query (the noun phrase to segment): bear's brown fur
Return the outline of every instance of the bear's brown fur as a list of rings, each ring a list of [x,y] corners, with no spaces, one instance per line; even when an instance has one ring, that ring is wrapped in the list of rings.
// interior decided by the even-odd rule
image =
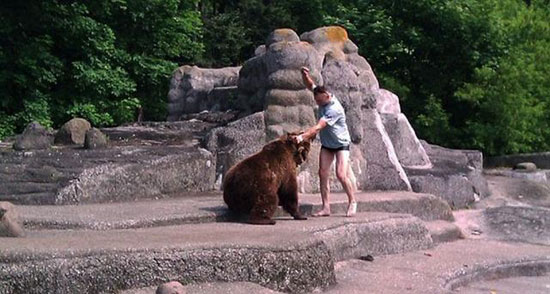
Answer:
[[[253,224],[276,224],[272,218],[279,204],[295,219],[307,219],[299,212],[298,205],[297,166],[306,160],[310,147],[310,142],[304,141],[298,144],[293,139],[294,134],[287,134],[265,145],[261,151],[247,158],[230,168],[226,175],[223,183],[224,199],[230,210],[237,214],[249,214],[249,222]]]

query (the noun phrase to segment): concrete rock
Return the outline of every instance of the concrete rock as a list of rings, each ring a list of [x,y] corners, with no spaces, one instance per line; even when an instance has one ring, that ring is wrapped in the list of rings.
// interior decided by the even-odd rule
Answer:
[[[534,207],[523,207],[504,206],[500,207],[495,207],[486,209],[484,214],[487,222],[491,230],[491,234],[496,236],[500,239],[539,244],[550,245],[550,209]]]
[[[143,198],[162,197],[166,195],[184,191],[205,191],[213,189],[215,177],[215,167],[214,163],[215,157],[209,151],[199,148],[186,148],[175,154],[131,163],[115,164],[103,164],[84,169],[78,176],[57,192],[55,199],[55,204],[95,203],[100,202],[117,201]]]
[[[266,40],[265,45],[267,47],[274,43],[281,42],[295,42],[300,41],[299,37],[298,36],[293,30],[289,29],[277,29],[272,32],[269,35]]]
[[[7,153],[0,157],[0,178],[5,178],[10,181],[0,181],[0,201],[9,201],[19,204],[66,204],[108,202],[130,200],[144,198],[165,197],[169,194],[188,191],[203,191],[213,189],[215,173],[215,158],[210,152],[196,147],[180,146],[117,146],[116,148],[90,149],[61,148],[47,151],[36,151],[31,154]]]
[[[366,156],[367,167],[362,179],[359,179],[360,186],[369,190],[400,190],[411,191],[412,189],[409,180],[398,159],[390,139],[384,128],[380,116],[375,109],[364,110],[363,123],[365,131],[364,141],[361,145],[362,151]]]
[[[184,286],[180,283],[176,281],[172,281],[163,284],[158,287],[155,293],[156,294],[185,294],[186,292]]]
[[[486,175],[487,180],[492,191],[492,196],[504,198],[504,201],[508,202],[511,200],[538,207],[550,208],[550,185],[525,179],[513,178],[495,175]]]
[[[537,166],[534,163],[530,162],[522,162],[517,164],[514,167],[515,170],[534,171],[537,170]]]
[[[22,134],[17,136],[15,141],[13,145],[13,149],[21,151],[26,150],[32,150],[49,149],[53,142],[53,136],[42,126],[36,122],[28,124]]]
[[[8,202],[4,202],[0,201],[0,237],[24,237],[24,232],[14,205]]]
[[[231,67],[216,69],[204,69],[194,66],[182,66],[174,71],[170,84],[170,89],[168,95],[168,120],[173,121],[178,120],[182,114],[199,112],[203,110],[209,110],[218,105],[218,106],[228,102],[216,101],[215,96],[210,96],[210,100],[207,99],[209,93],[215,88],[236,86],[239,75],[240,67]]]
[[[381,118],[385,128],[392,142],[399,160],[399,161],[403,166],[428,168],[431,167],[431,162],[423,146],[417,138],[415,133],[404,114],[400,113],[396,114],[390,113],[382,113]]]
[[[106,135],[101,132],[100,130],[96,128],[92,128],[86,132],[84,143],[84,148],[87,149],[92,149],[103,148],[107,147],[108,143]]]
[[[56,134],[55,139],[55,144],[80,145],[84,144],[86,132],[91,129],[91,124],[87,120],[80,118],[73,118],[64,124],[59,130]]]
[[[428,155],[432,164],[432,168],[404,167],[409,177],[413,191],[432,194],[440,197],[447,201],[454,208],[461,208],[468,207],[476,201],[486,197],[490,194],[487,182],[482,173],[482,152],[471,150],[453,150],[429,144],[422,140],[422,144]]]
[[[243,159],[261,150],[266,141],[266,134],[264,122],[264,112],[258,112],[258,113],[248,116],[227,125],[228,126],[213,129],[206,137],[204,144],[207,149],[215,155],[216,161],[216,181],[215,187],[219,190],[223,181],[223,177],[229,168]]]
[[[378,89],[376,97],[376,109],[382,114],[390,113],[391,114],[400,114],[401,112],[398,96],[391,92],[385,89]]]

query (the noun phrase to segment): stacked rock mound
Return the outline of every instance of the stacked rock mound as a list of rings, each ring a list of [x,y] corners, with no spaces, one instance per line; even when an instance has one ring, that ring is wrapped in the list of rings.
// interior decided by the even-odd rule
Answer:
[[[205,110],[227,110],[231,105],[231,98],[235,93],[240,67],[231,67],[219,69],[202,69],[195,66],[182,66],[174,71],[170,84],[170,88],[168,96],[168,121],[179,121],[182,115],[192,113],[196,113]]]
[[[223,127],[213,131],[206,141],[206,148],[219,155],[218,164],[225,165],[236,162],[257,151],[262,144],[288,132],[296,132],[312,126],[316,123],[316,108],[311,91],[307,90],[301,78],[300,67],[308,67],[316,83],[324,86],[340,100],[345,110],[352,140],[352,165],[358,188],[365,190],[411,190],[438,194],[445,193],[444,198],[453,198],[453,193],[460,193],[461,200],[452,203],[459,207],[475,200],[475,196],[485,196],[484,181],[481,175],[481,153],[477,152],[476,162],[462,166],[463,160],[453,165],[457,177],[465,180],[465,185],[456,186],[460,191],[445,190],[425,183],[433,181],[433,177],[443,177],[440,184],[445,185],[449,174],[428,172],[435,167],[424,147],[415,134],[405,115],[401,112],[398,97],[390,91],[380,88],[372,69],[366,59],[358,54],[358,48],[348,37],[346,30],[340,27],[323,27],[300,35],[289,29],[277,29],[269,35],[265,44],[257,48],[255,55],[244,64],[239,73],[237,104],[241,106],[241,116],[252,115],[256,117],[263,116],[263,125],[247,128],[233,129],[227,137]],[[317,171],[318,163],[318,146],[313,145],[309,162],[302,166],[299,179],[302,192],[316,192],[318,185]],[[251,133],[254,138],[266,140],[244,145],[238,142],[246,140]],[[415,185],[411,186],[408,170],[414,173]],[[220,178],[229,167],[216,170]],[[333,189],[340,189],[336,183]],[[262,131],[265,136],[257,135]],[[243,120],[251,121],[246,116]],[[477,169],[474,174],[470,169]]]

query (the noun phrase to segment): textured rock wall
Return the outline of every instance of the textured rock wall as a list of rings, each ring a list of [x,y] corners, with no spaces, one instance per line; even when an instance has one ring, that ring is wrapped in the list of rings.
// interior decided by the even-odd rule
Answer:
[[[227,99],[231,97],[231,93],[235,91],[239,74],[240,67],[230,67],[218,69],[204,69],[193,66],[189,66],[185,65],[176,69],[173,74],[170,83],[170,89],[168,95],[168,121],[174,121],[179,120],[182,114],[195,113],[205,110],[224,110],[228,105]],[[216,95],[209,95],[213,91],[219,92]],[[220,97],[226,100],[219,100]]]

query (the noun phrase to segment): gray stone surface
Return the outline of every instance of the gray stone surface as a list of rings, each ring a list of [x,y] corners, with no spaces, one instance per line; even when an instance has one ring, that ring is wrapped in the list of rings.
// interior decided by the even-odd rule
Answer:
[[[484,162],[486,168],[503,167],[512,167],[519,163],[524,162],[531,162],[535,164],[539,168],[546,169],[550,169],[550,152],[543,152],[539,153],[520,154],[491,157],[486,158]]]
[[[334,259],[361,253],[352,246],[372,251],[376,254],[421,249],[431,246],[431,239],[417,218],[406,215],[379,213],[361,213],[352,218],[333,217],[325,218],[313,218],[307,221],[295,221],[289,218],[279,220],[276,226],[255,226],[239,223],[190,224],[185,226],[109,231],[48,231],[34,232],[24,239],[3,239],[0,243],[0,291],[11,293],[83,293],[115,292],[119,290],[157,285],[168,280],[177,280],[183,283],[214,281],[245,281],[252,282],[276,291],[299,293],[325,288],[334,283]],[[359,243],[348,242],[346,256],[331,251],[345,232],[350,232],[350,238],[356,234],[366,234],[367,238],[354,239]],[[377,237],[392,237],[382,243]]]
[[[395,151],[400,163],[404,166],[408,167],[429,168],[433,166],[423,146],[417,137],[412,127],[404,114],[400,113],[396,114],[390,113],[381,113],[381,118],[385,128],[393,144]]]
[[[84,148],[89,149],[93,149],[104,148],[108,146],[108,140],[105,134],[102,133],[99,129],[95,128],[92,128],[86,132],[84,143]]]
[[[498,168],[500,169],[485,170],[485,174],[489,175],[509,177],[512,178],[523,179],[543,184],[547,184],[549,183],[547,175],[547,171],[543,170],[537,171],[535,170],[531,171],[518,169],[514,170],[510,169]]]
[[[0,237],[22,237],[26,234],[20,222],[18,214],[14,205],[8,202],[0,202]]]
[[[221,108],[220,106],[227,103],[220,101],[212,95],[207,99],[209,93],[216,88],[221,87],[225,87],[236,86],[239,75],[240,67],[230,67],[218,69],[204,69],[193,66],[186,66],[178,67],[174,72],[170,84],[170,89],[168,95],[168,121],[173,121],[178,120],[182,114],[199,112],[203,110],[210,110],[214,108]],[[221,95],[220,99],[226,97]],[[216,109],[219,110],[227,110],[225,109]]]
[[[524,242],[539,244],[550,245],[550,209],[537,207],[507,206],[488,208],[483,212],[490,230],[491,235],[500,239]]]
[[[230,167],[247,157],[257,152],[259,152],[266,142],[266,137],[263,112],[258,112],[231,123],[226,126],[213,129],[206,137],[204,141],[205,148],[214,154],[216,159],[215,165],[216,169],[216,182],[215,187],[219,190],[223,181],[223,177]]]
[[[516,164],[514,167],[515,170],[534,171],[538,168],[537,167],[534,163],[530,162],[523,162]]]
[[[176,281],[173,281],[162,284],[156,289],[155,294],[185,294],[186,292],[184,286],[180,283]]]
[[[91,150],[67,148],[23,153],[17,152],[0,152],[0,201],[9,201],[19,204],[58,204],[106,202],[144,198],[165,197],[169,194],[184,191],[202,191],[212,189],[214,184],[215,170],[215,158],[210,152],[196,147],[176,146],[122,146],[113,148]]]
[[[401,110],[398,96],[391,92],[385,89],[378,89],[376,97],[376,107],[377,111],[381,114],[394,114],[396,115],[401,113]]]
[[[365,139],[362,145],[362,153],[366,155],[367,167],[363,177],[359,179],[360,187],[367,190],[399,190],[412,191],[409,180],[398,159],[390,139],[386,132],[379,114],[375,109],[365,110],[363,117],[363,122],[365,133],[364,137]]]
[[[353,258],[368,254],[375,255],[384,255],[393,254],[415,250],[432,248],[433,244],[429,231],[419,219],[406,216],[402,218],[393,217],[391,220],[386,220],[369,223],[358,222],[353,224],[351,220],[346,226],[344,226],[315,233],[317,237],[323,240],[331,251],[335,261],[340,261]]]
[[[283,292],[274,291],[250,282],[213,282],[211,283],[205,283],[189,284],[184,287],[187,294],[202,294],[206,293],[211,294],[248,294],[252,293],[257,294],[282,294]],[[122,291],[119,294],[153,294],[155,290],[155,287],[146,287],[148,288],[134,289]]]
[[[450,242],[465,238],[465,237],[460,228],[454,224],[446,221],[438,220],[426,222],[426,226],[435,245],[436,244],[447,242]]]
[[[33,150],[48,149],[52,144],[54,139],[53,135],[37,122],[33,122],[28,125],[25,129],[22,134],[17,136],[13,145],[13,149],[21,151],[29,150]]]
[[[486,197],[490,194],[486,180],[483,175],[482,166],[482,152],[471,150],[454,150],[422,142],[432,164],[432,168],[404,167],[410,180],[413,191],[433,194],[443,198],[454,208],[462,208],[470,206],[476,201]]]
[[[538,276],[517,277],[476,282],[454,290],[456,293],[467,294],[484,294],[488,293],[509,294],[521,293],[538,294],[547,294],[550,290],[550,274],[547,273],[546,275]]]
[[[299,37],[298,36],[293,30],[289,29],[277,29],[270,33],[266,40],[265,45],[267,47],[274,43],[281,42],[295,42],[300,41]]]
[[[548,184],[524,179],[512,178],[504,176],[487,175],[486,177],[494,199],[487,199],[489,203],[486,204],[483,202],[479,204],[485,204],[482,208],[488,205],[491,206],[500,206],[514,203],[510,202],[516,202],[531,205],[537,207],[543,207],[550,208],[550,187]],[[497,205],[491,204],[497,201]]]
[[[170,199],[148,200],[125,203],[111,203],[59,206],[19,206],[18,208],[22,221],[27,229],[32,230],[72,229],[77,230],[105,230],[128,229],[199,223],[208,223],[220,221],[227,221],[229,217],[227,208],[224,203],[222,193],[218,191],[205,193],[183,193],[175,195]],[[361,192],[356,195],[358,203],[358,212],[381,212],[411,214],[425,221],[439,220],[452,221],[453,217],[450,208],[446,202],[433,195],[404,192]],[[307,215],[321,208],[320,194],[300,194],[300,207],[302,212]],[[347,205],[347,198],[345,193],[333,193],[331,199],[331,208],[334,216],[345,216]],[[285,218],[289,215],[280,209],[276,216]]]
[[[80,118],[73,118],[64,124],[58,131],[55,136],[55,144],[81,145],[83,145],[85,140],[86,132],[91,129],[91,124],[87,120]]]
[[[550,272],[550,259],[547,246],[542,246],[482,240],[462,240],[454,242],[441,244],[432,249],[379,257],[374,255],[374,262],[355,260],[342,261],[335,264],[337,284],[323,293],[338,294],[380,293],[391,294],[410,293],[415,294],[438,293],[457,293],[452,290],[470,283],[488,279],[502,278],[525,275],[541,275]]]
[[[80,173],[76,179],[70,180],[68,184],[60,189],[55,196],[55,204],[94,203],[99,202],[129,200],[142,198],[161,197],[170,194],[183,191],[205,191],[213,189],[215,177],[215,157],[205,149],[187,148],[179,152],[158,158],[152,158],[133,163],[113,164],[108,163],[85,169]],[[142,150],[133,150],[139,152]]]

